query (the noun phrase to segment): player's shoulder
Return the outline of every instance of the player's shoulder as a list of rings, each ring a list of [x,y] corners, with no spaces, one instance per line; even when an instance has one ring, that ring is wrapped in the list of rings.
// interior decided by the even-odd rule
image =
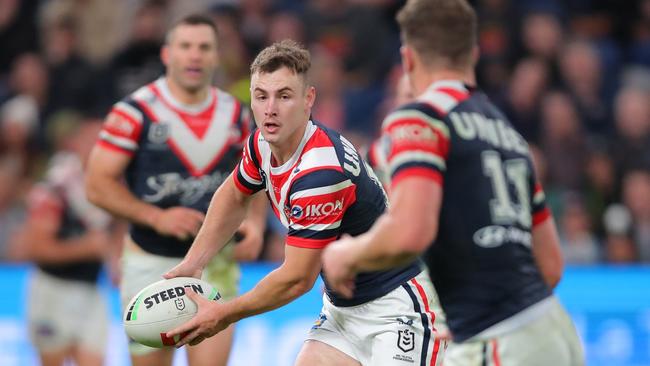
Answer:
[[[298,163],[295,168],[304,171],[309,171],[321,169],[329,169],[342,170],[340,157],[343,153],[343,148],[341,144],[343,136],[317,122],[310,122],[307,127],[306,135]]]
[[[242,105],[242,101],[229,92],[215,86],[210,87],[212,91],[216,96],[218,101],[230,103],[234,103],[238,105]]]
[[[422,128],[432,129],[440,131],[445,136],[449,136],[449,128],[447,119],[445,114],[434,108],[430,104],[420,101],[414,101],[399,107],[387,115],[382,124],[382,130],[399,139],[402,137],[407,137],[420,132]]]

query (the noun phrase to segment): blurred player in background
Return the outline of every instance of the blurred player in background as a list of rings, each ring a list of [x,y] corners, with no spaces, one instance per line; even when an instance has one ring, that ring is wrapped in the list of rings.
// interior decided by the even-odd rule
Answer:
[[[169,337],[183,335],[178,344],[195,344],[218,333],[236,321],[281,307],[310,290],[321,272],[320,258],[323,248],[344,233],[356,235],[366,231],[385,209],[387,202],[381,185],[349,141],[337,133],[309,119],[316,94],[314,87],[309,85],[306,75],[311,65],[309,52],[293,41],[282,41],[266,48],[257,56],[251,67],[251,85],[252,107],[259,130],[249,138],[240,165],[215,194],[202,229],[183,262],[167,274],[167,278],[182,276],[199,276],[209,257],[220,249],[239,224],[254,193],[265,189],[275,213],[288,229],[284,261],[281,266],[262,279],[252,290],[228,302],[222,303],[203,301],[193,292],[189,296],[200,305],[198,314],[189,322],[168,333]],[[309,334],[296,361],[297,365],[401,365],[408,363],[435,365],[440,364],[444,345],[432,335],[443,320],[431,283],[419,260],[415,259],[398,268],[361,274],[356,282],[357,292],[353,298],[344,299],[327,287],[324,296],[322,312]]]
[[[80,122],[69,119],[60,121],[57,125],[65,124],[65,135],[57,143],[58,152],[52,158],[43,181],[34,186],[28,196],[29,216],[16,241],[25,259],[35,262],[36,268],[31,279],[28,303],[28,315],[29,333],[44,366],[62,366],[68,360],[73,360],[79,366],[103,365],[108,331],[108,318],[107,307],[96,283],[104,260],[109,258],[117,261],[120,240],[123,232],[110,237],[108,231],[111,220],[110,215],[89,203],[86,198],[84,188],[84,166],[101,127],[101,120]]]
[[[391,207],[368,233],[352,238],[346,237],[326,249],[322,260],[326,277],[334,289],[348,296],[355,296],[350,283],[359,271],[378,270],[404,265],[423,253],[445,313],[454,343],[447,349],[445,366],[514,365],[583,365],[584,358],[576,331],[568,315],[552,293],[561,276],[562,262],[555,225],[544,200],[544,194],[535,177],[528,147],[521,135],[515,131],[502,113],[475,87],[474,68],[478,55],[476,44],[476,14],[464,0],[410,0],[398,14],[402,35],[402,64],[417,96],[416,101],[405,105],[390,114],[383,123],[383,135],[389,139],[387,157],[391,181]]]
[[[228,176],[241,157],[242,146],[251,130],[248,114],[239,101],[211,84],[218,60],[216,27],[210,18],[199,15],[192,15],[179,20],[169,31],[160,55],[166,67],[166,75],[136,91],[115,105],[106,119],[103,131],[90,159],[87,189],[90,200],[115,215],[129,220],[132,224],[122,258],[121,298],[123,308],[141,288],[162,279],[161,275],[179,263],[188,250],[201,224],[213,193]],[[262,244],[266,207],[265,199],[257,200],[251,216],[238,230],[243,239],[235,246],[230,245],[209,263],[203,277],[215,286],[226,299],[236,296],[240,271],[235,259],[256,259]],[[232,341],[233,327],[203,345],[187,349],[190,365],[226,365]],[[174,349],[157,350],[133,343],[129,347],[134,365],[171,365]]]

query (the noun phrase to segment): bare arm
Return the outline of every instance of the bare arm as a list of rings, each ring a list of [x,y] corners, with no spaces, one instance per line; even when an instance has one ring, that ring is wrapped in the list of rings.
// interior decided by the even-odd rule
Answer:
[[[194,345],[226,328],[230,324],[247,317],[266,312],[282,306],[301,296],[312,288],[320,271],[320,258],[322,250],[318,249],[309,249],[286,246],[285,260],[281,266],[264,277],[253,289],[241,296],[229,302],[223,303],[217,303],[206,300],[195,294],[189,294],[192,299],[198,303],[199,307],[198,313],[193,319],[168,333],[168,338],[190,331],[189,335],[180,340],[177,346],[181,346],[188,343]]]
[[[164,275],[165,279],[181,276],[190,276],[199,277],[203,269],[214,255],[228,242],[244,219],[251,201],[252,197],[241,192],[236,186],[231,174],[217,190],[213,196],[204,221],[188,253],[180,264]]]
[[[268,200],[264,193],[257,193],[252,197],[246,218],[237,231],[243,235],[243,239],[235,246],[235,258],[239,261],[252,261],[257,259],[262,249],[264,237],[264,233],[266,226],[266,221],[268,206]]]
[[[439,214],[442,197],[442,190],[440,184],[424,178],[414,177],[403,180],[391,193],[391,207],[379,218],[370,231],[356,237],[345,237],[326,248],[323,257],[323,265],[327,281],[336,291],[345,296],[352,296],[353,279],[359,272],[379,270],[408,264],[414,260],[427,248],[437,235]]]
[[[16,245],[22,247],[26,259],[42,264],[61,264],[84,260],[102,260],[109,249],[109,239],[106,233],[96,230],[90,231],[78,237],[62,240],[56,237],[61,224],[60,214],[50,211],[40,213],[29,217],[19,235],[16,236]]]
[[[97,146],[95,146],[89,158],[86,177],[86,193],[89,201],[117,216],[137,224],[153,227],[155,218],[162,210],[135,197],[128,189],[123,182],[123,175],[132,158],[128,155]]]
[[[128,155],[97,146],[95,146],[89,158],[86,179],[86,193],[89,201],[115,215],[137,224],[151,227],[162,235],[174,236],[182,240],[195,235],[204,217],[202,213],[193,209],[182,207],[174,207],[166,209],[162,209],[139,199],[130,192],[123,182],[123,174],[131,159]]]
[[[555,224],[553,219],[550,217],[534,227],[532,231],[533,241],[533,254],[544,280],[550,288],[555,288],[561,279],[563,268],[563,260],[558,236]]]

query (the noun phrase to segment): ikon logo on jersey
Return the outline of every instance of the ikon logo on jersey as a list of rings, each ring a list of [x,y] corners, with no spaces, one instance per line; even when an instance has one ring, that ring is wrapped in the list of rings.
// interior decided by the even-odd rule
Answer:
[[[341,212],[343,208],[344,201],[341,199],[333,202],[329,202],[316,204],[307,204],[304,208],[298,205],[292,206],[290,213],[291,217],[297,219],[314,217],[327,216]]]

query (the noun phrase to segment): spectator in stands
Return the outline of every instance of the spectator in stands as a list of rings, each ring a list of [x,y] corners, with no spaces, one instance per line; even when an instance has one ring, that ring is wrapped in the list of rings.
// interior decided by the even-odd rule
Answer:
[[[560,240],[565,261],[570,264],[594,264],[599,262],[601,256],[600,251],[600,246],[593,232],[590,217],[587,211],[582,198],[576,191],[565,195],[563,212],[560,218],[559,228]]]
[[[632,235],[638,251],[640,260],[644,262],[650,262],[650,169],[647,167],[628,171],[623,178],[622,193],[624,203],[630,211],[633,226],[632,231]]]
[[[618,93],[615,99],[614,109],[615,113],[615,124],[617,132],[616,143],[616,165],[620,172],[641,165],[650,166],[650,93],[639,88],[623,87]]]
[[[592,43],[586,40],[573,40],[566,43],[560,55],[559,63],[561,75],[565,84],[577,107],[587,133],[605,136],[612,132],[612,127],[609,121],[609,111],[608,104],[603,97],[602,84],[602,75],[604,71],[598,51]]]
[[[548,162],[548,179],[551,186],[561,187],[565,189],[576,190],[581,189],[582,179],[582,171],[576,168],[584,165],[586,152],[585,136],[578,113],[570,98],[566,93],[554,91],[549,93],[544,96],[541,109],[541,124],[542,134],[540,139],[543,152]]]
[[[112,89],[111,101],[120,99],[132,92],[142,85],[152,81],[164,72],[164,67],[160,59],[160,51],[164,35],[165,19],[165,7],[163,2],[154,0],[147,0],[137,11],[131,27],[131,34],[128,43],[113,57],[108,66],[107,75],[108,88]]]
[[[514,121],[514,126],[522,135],[527,141],[537,141],[539,137],[539,104],[544,91],[548,87],[549,71],[547,66],[542,60],[531,58],[520,61],[516,66],[508,84],[508,90],[503,97],[506,99],[499,102],[510,121]]]

